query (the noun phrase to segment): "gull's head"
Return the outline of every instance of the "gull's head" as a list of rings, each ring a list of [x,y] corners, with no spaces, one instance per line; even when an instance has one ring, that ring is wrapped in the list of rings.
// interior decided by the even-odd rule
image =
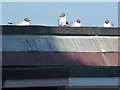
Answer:
[[[78,23],[82,22],[78,19],[75,21]]]
[[[109,22],[109,20],[105,20],[105,23],[108,24]]]
[[[63,13],[58,17],[65,17],[65,13]]]
[[[30,19],[26,18],[25,17],[24,21],[28,22],[32,21]]]

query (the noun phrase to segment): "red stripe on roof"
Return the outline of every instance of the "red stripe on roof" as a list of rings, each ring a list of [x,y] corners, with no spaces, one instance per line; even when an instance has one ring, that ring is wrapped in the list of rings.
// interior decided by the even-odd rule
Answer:
[[[2,62],[3,66],[36,66],[53,65],[84,65],[101,66],[119,66],[118,63],[118,52],[109,52],[105,53],[101,52],[96,53],[91,52],[87,53],[89,52],[80,53],[82,52],[24,52],[26,51],[18,52],[4,51],[2,55],[3,56],[2,59],[3,61]]]

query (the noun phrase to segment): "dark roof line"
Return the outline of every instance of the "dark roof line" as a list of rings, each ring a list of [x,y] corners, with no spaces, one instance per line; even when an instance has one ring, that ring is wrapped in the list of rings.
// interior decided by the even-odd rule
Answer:
[[[17,35],[17,34],[24,35],[61,35],[72,36],[70,35],[75,36],[80,36],[78,35],[85,36],[91,36],[95,35],[104,36],[120,36],[119,29],[120,28],[114,27],[110,28],[100,27],[65,27],[49,26],[38,26],[34,25],[30,26],[17,26],[3,25],[4,26],[0,26],[1,29],[2,27],[2,34],[7,34],[12,35],[10,34],[14,35],[12,34]]]
[[[2,75],[4,80],[5,79],[33,79],[48,78],[62,78],[77,77],[116,77],[120,76],[120,72],[118,72],[118,71],[120,67],[107,67],[103,66],[105,67],[101,66],[103,67],[87,66],[44,66],[42,67],[4,67],[2,68],[3,72]]]

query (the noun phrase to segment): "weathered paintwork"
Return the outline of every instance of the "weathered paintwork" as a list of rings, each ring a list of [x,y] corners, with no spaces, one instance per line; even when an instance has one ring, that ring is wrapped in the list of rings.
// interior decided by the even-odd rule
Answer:
[[[3,39],[2,43],[3,47],[3,51],[48,51],[52,52],[56,51],[61,52],[119,52],[118,47],[119,43],[118,41],[119,37],[115,36],[114,37],[112,36],[46,36],[28,35],[3,35],[2,39]]]
[[[37,66],[54,65],[82,65],[99,66],[119,66],[118,61],[118,54],[120,53],[114,52],[109,52],[105,53],[101,52],[97,53],[92,53],[88,52],[90,53],[83,52],[85,53],[77,52],[61,52],[63,53],[57,52],[3,52],[3,63],[2,61],[3,66]]]

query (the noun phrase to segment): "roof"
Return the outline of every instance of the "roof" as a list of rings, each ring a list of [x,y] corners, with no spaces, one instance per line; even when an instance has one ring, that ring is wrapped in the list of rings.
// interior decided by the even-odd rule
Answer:
[[[53,26],[55,27],[51,26],[34,26],[36,25],[28,26],[16,26],[4,25],[4,26],[0,26],[1,27],[2,27],[2,34],[15,34],[30,35],[68,35],[66,36],[73,35],[73,36],[76,35],[74,36],[79,35],[83,35],[83,36],[87,35],[91,36],[94,35],[109,36],[119,36],[120,34],[118,33],[119,31],[117,27],[112,28],[96,27],[71,27],[73,28],[69,27],[61,27]],[[108,31],[109,29],[109,33]]]
[[[3,51],[43,51],[56,52],[54,51],[61,52],[118,52],[118,47],[119,43],[118,41],[119,37],[115,36],[64,36],[48,35],[20,35],[16,35],[10,34],[12,35],[2,35],[3,43]]]
[[[118,77],[118,70],[119,66],[118,57],[119,52],[118,49],[118,41],[119,37],[118,28],[114,28],[92,27],[81,27],[77,28],[65,27],[59,27],[39,26],[2,26],[3,41],[3,49],[2,51],[3,59],[2,65],[3,63],[3,78],[6,79],[20,79],[47,78],[55,78],[76,77]]]
[[[11,51],[13,52],[3,52],[3,58],[2,65],[5,66],[47,66],[52,65],[50,66],[63,65],[80,65],[89,66],[87,65],[92,66],[119,66],[118,61],[118,53],[116,52],[98,53],[92,52],[94,53],[88,52],[90,53],[83,52],[85,53],[77,52],[61,52],[63,53],[59,52],[25,52],[23,51],[19,52],[15,52]]]
[[[101,67],[85,66],[46,66],[44,67],[3,67],[3,79],[33,79],[48,78],[62,78],[77,77],[118,77],[120,75],[118,71],[119,67]]]

